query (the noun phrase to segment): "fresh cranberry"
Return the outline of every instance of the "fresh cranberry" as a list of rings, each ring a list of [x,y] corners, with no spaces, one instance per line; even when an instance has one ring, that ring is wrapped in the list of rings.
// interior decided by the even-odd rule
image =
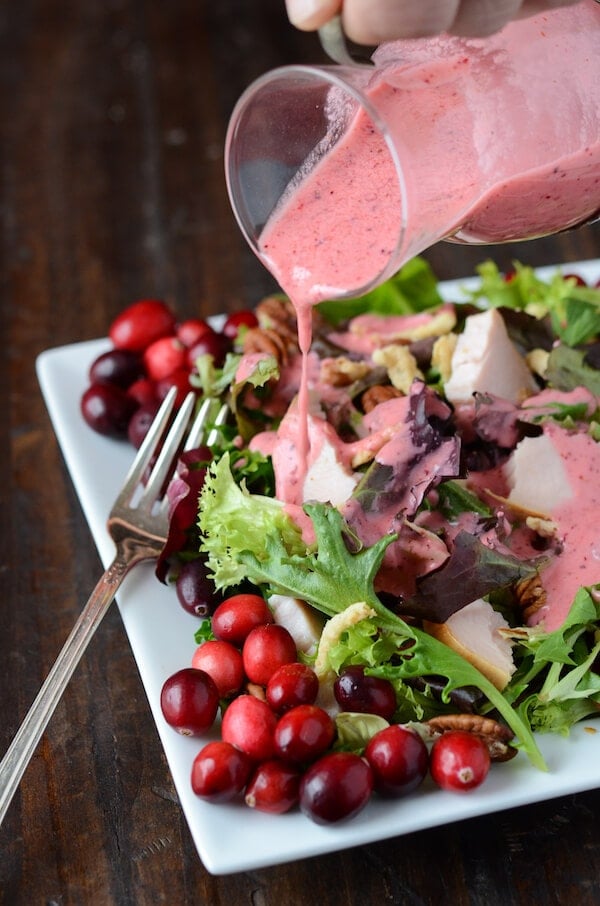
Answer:
[[[101,434],[116,438],[125,438],[130,420],[137,408],[138,404],[124,389],[112,384],[92,384],[83,394],[80,403],[81,412],[85,421],[92,429]]]
[[[429,758],[427,747],[421,738],[415,731],[393,724],[375,734],[368,743],[364,754],[373,771],[375,789],[381,794],[387,796],[402,796],[414,790],[423,780],[427,773]]]
[[[179,408],[192,388],[189,379],[189,368],[185,367],[177,370],[163,379],[157,380],[155,386],[157,398],[162,401],[174,386],[177,390],[174,405]]]
[[[303,776],[300,786],[299,802],[302,812],[316,822],[322,824],[328,824],[352,817],[365,807],[369,800],[373,789],[373,777],[371,769],[367,762],[357,755],[349,752],[336,752],[325,755],[311,765]]]
[[[191,783],[194,793],[203,799],[214,803],[230,801],[242,791],[248,781],[252,768],[252,762],[246,754],[231,744],[220,740],[208,743],[196,756],[192,766]]]
[[[254,683],[266,686],[276,670],[284,664],[296,661],[298,653],[294,639],[286,628],[276,623],[268,623],[254,628],[248,635],[243,645],[242,654],[245,672],[248,678]]]
[[[315,760],[325,753],[332,743],[335,735],[335,726],[334,722],[327,712],[314,704],[298,705],[284,714],[279,720],[275,729],[275,744],[277,753],[283,760],[300,764],[310,762]]]
[[[276,723],[276,717],[265,702],[249,694],[243,694],[232,700],[225,710],[223,717],[221,731],[222,739],[238,747],[256,762],[261,762],[273,757],[275,753],[274,734]]]
[[[464,731],[454,730],[446,732],[434,742],[430,755],[430,773],[435,782],[443,789],[458,792],[465,792],[477,787],[486,779],[490,766],[490,756],[487,746],[479,737]]]
[[[143,368],[141,360],[137,354],[127,350],[119,349],[112,349],[98,356],[91,365],[89,371],[89,377],[90,383],[105,383],[114,384],[124,389],[128,388],[135,381],[143,377]]]
[[[132,415],[128,425],[127,435],[130,442],[137,450],[140,447],[150,428],[153,423],[159,407],[158,402],[153,402],[149,404],[141,405]]]
[[[214,360],[214,364],[219,368],[223,364],[227,353],[231,351],[232,345],[231,340],[226,336],[211,329],[211,331],[204,334],[188,351],[187,362],[190,368],[195,369],[196,361],[200,356],[208,354],[212,356]]]
[[[156,382],[169,377],[176,372],[186,368],[187,364],[187,350],[175,336],[165,336],[156,340],[146,348],[143,358],[145,367],[149,377]]]
[[[288,811],[298,803],[301,773],[297,768],[276,759],[271,759],[259,765],[250,779],[245,794],[245,802],[249,807],[272,814],[282,814]]]
[[[334,694],[337,702],[343,710],[374,714],[391,721],[397,707],[394,687],[388,680],[368,675],[363,666],[351,666],[344,669],[334,684]]]
[[[227,337],[233,340],[236,339],[241,329],[246,328],[253,328],[257,327],[259,322],[254,312],[247,310],[243,310],[230,313],[227,317],[222,329],[222,333]]]
[[[143,377],[133,382],[127,389],[128,394],[137,401],[140,406],[152,403],[156,403],[158,400],[155,382],[146,377]]]
[[[214,583],[209,576],[205,560],[201,556],[182,564],[175,581],[176,594],[180,604],[187,612],[200,617],[207,617],[214,608],[215,598],[215,590]]]
[[[244,673],[242,657],[238,649],[229,643],[219,640],[207,640],[196,649],[192,658],[192,667],[203,670],[211,676],[217,687],[220,697],[225,698],[232,696],[240,690],[244,681]]]
[[[252,629],[263,624],[274,622],[273,615],[264,599],[258,595],[242,593],[228,597],[215,609],[212,619],[212,630],[215,637],[230,642],[235,645],[241,647]]]
[[[175,327],[175,317],[167,305],[162,300],[144,299],[136,302],[124,309],[111,324],[109,331],[110,339],[116,348],[129,350],[135,352],[142,352],[156,339],[173,334]]]
[[[193,347],[205,334],[213,331],[213,329],[204,319],[188,319],[177,326],[176,331],[176,335],[182,344],[188,348]]]
[[[160,700],[162,713],[167,723],[183,735],[196,735],[208,729],[214,722],[219,706],[219,695],[216,685],[211,677],[203,671],[189,667],[181,669],[166,680],[162,688]]]
[[[283,665],[276,670],[269,680],[266,689],[266,698],[268,703],[273,710],[281,713],[301,704],[313,704],[317,697],[319,689],[319,682],[316,674],[310,666],[297,662],[291,662]]]

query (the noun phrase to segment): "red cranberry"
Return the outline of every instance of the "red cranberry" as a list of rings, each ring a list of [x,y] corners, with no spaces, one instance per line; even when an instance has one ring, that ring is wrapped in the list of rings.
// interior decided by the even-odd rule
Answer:
[[[265,702],[249,694],[244,694],[233,699],[227,707],[223,716],[221,733],[223,740],[237,746],[256,762],[264,761],[272,757],[275,753],[274,736],[276,717]]]
[[[122,311],[112,323],[108,333],[115,348],[130,350],[134,352],[141,352],[157,339],[174,333],[175,317],[168,307],[163,301],[151,299],[137,301]]]
[[[373,789],[373,778],[371,769],[367,762],[355,754],[348,752],[336,752],[325,755],[310,766],[301,780],[299,801],[302,812],[316,822],[322,824],[328,824],[352,817],[365,807],[369,800]]]
[[[187,362],[190,368],[195,368],[196,361],[200,356],[208,354],[212,356],[214,360],[214,364],[218,367],[223,365],[227,353],[231,351],[232,345],[231,340],[222,334],[212,330],[206,333],[189,349]]]
[[[176,331],[176,335],[183,345],[190,348],[198,342],[204,334],[212,332],[213,328],[203,319],[188,319],[177,326]]]
[[[180,604],[187,612],[200,617],[207,617],[213,609],[215,598],[215,589],[213,581],[209,577],[205,560],[201,556],[182,564],[175,582],[176,595]]]
[[[300,770],[275,758],[264,762],[257,767],[248,784],[245,795],[245,801],[248,806],[272,814],[282,814],[288,811],[298,803],[300,778]]]
[[[266,689],[266,698],[268,703],[273,710],[280,713],[302,704],[313,704],[317,697],[319,689],[319,682],[316,674],[310,666],[296,662],[281,665],[269,679]]]
[[[252,762],[245,753],[229,743],[222,741],[215,741],[207,744],[195,757],[192,768],[191,783],[194,793],[203,799],[212,802],[228,802],[241,792],[247,783],[252,767]]]
[[[95,359],[90,368],[89,375],[90,383],[105,383],[114,384],[125,389],[143,376],[143,367],[139,356],[131,351],[119,349],[113,349],[102,354]]]
[[[162,687],[160,700],[162,713],[167,723],[183,735],[196,735],[208,729],[214,722],[219,706],[219,693],[213,680],[206,672],[189,667],[178,671],[167,679]]]
[[[159,405],[156,401],[153,403],[142,405],[134,412],[129,421],[127,431],[127,435],[130,443],[138,450],[151,427],[158,411]]]
[[[315,760],[325,753],[332,743],[335,735],[335,724],[331,717],[322,708],[312,705],[300,705],[286,712],[279,720],[275,729],[275,744],[278,755],[284,760],[299,764]]]
[[[252,629],[263,624],[274,622],[273,615],[264,599],[258,595],[245,593],[227,597],[215,610],[212,619],[212,630],[215,637],[230,642],[235,645],[241,647]]]
[[[176,372],[187,367],[187,354],[186,349],[180,341],[174,336],[165,336],[156,340],[146,348],[143,358],[146,371],[149,377],[156,382],[169,377]]]
[[[230,697],[239,691],[244,681],[244,674],[242,657],[238,649],[229,643],[219,640],[207,640],[196,649],[192,658],[192,667],[203,670],[211,676],[215,683],[221,698]]]
[[[415,731],[394,724],[376,733],[368,743],[364,754],[373,771],[375,789],[381,794],[387,796],[402,796],[414,790],[423,780],[427,773],[429,758],[427,747],[419,735]]]
[[[396,698],[393,685],[387,680],[365,674],[365,668],[361,666],[351,666],[344,669],[334,684],[334,695],[341,708],[346,711],[375,714],[389,721],[391,720],[396,710]]]
[[[156,386],[154,382],[148,378],[140,378],[132,383],[127,390],[128,394],[136,400],[139,405],[146,405],[150,403],[156,403],[158,399],[156,392]]]
[[[126,437],[129,422],[137,408],[138,403],[121,388],[112,384],[93,384],[83,394],[80,404],[82,415],[87,424],[98,433],[108,436],[122,439]]]
[[[187,395],[192,389],[189,379],[190,374],[189,369],[186,367],[177,370],[168,376],[157,381],[155,386],[157,398],[162,401],[173,387],[177,387],[177,392],[174,405],[180,407]]]
[[[430,755],[430,770],[432,778],[442,789],[458,792],[465,792],[477,787],[486,779],[490,766],[490,756],[486,745],[479,737],[464,731],[454,730],[446,732],[434,742]]]
[[[296,661],[298,652],[294,640],[286,628],[276,623],[268,623],[254,628],[248,635],[243,646],[242,653],[245,673],[252,682],[266,686],[273,674],[281,665]]]
[[[227,317],[222,329],[222,333],[227,337],[234,340],[236,339],[241,329],[246,328],[256,328],[259,323],[255,313],[249,310],[243,310],[230,313]]]

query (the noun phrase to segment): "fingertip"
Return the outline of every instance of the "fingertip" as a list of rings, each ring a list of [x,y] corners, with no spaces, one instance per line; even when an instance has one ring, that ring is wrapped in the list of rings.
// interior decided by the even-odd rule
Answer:
[[[307,31],[313,31],[324,25],[341,10],[342,0],[285,0],[287,13],[290,23],[300,30]]]

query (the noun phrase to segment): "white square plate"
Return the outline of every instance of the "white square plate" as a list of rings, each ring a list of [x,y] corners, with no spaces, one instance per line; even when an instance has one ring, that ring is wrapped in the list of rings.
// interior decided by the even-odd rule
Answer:
[[[346,823],[325,827],[315,824],[298,812],[275,817],[249,809],[244,804],[210,805],[195,797],[190,786],[191,763],[204,741],[180,736],[165,723],[159,705],[160,690],[167,676],[189,664],[196,646],[193,635],[199,621],[182,610],[172,588],[165,587],[155,579],[152,565],[140,565],[126,580],[118,596],[118,604],[189,827],[205,868],[215,875],[244,871],[327,853],[455,821],[594,788],[600,785],[600,737],[589,721],[575,727],[569,739],[543,735],[538,740],[549,767],[547,774],[532,767],[523,754],[506,764],[494,766],[483,788],[463,796],[440,791],[427,782],[414,794],[393,803],[373,800],[358,816]],[[94,359],[111,345],[104,339],[47,350],[36,361],[39,381],[60,447],[103,563],[107,565],[113,557],[113,545],[105,527],[108,512],[134,455],[130,446],[97,435],[81,420],[79,400],[87,385],[88,368]],[[600,260],[569,264],[564,270],[579,274],[592,283],[600,278]],[[461,299],[460,288],[477,285],[477,277],[441,284],[445,299]],[[540,276],[547,279],[557,267],[539,269]],[[90,590],[96,578],[90,576]]]

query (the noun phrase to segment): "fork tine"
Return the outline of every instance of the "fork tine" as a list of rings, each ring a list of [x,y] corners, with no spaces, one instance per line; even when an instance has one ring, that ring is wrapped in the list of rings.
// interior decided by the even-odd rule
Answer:
[[[226,422],[230,410],[228,404],[222,404],[214,418],[211,418],[211,414],[215,407],[219,402],[217,398],[205,397],[190,430],[185,446],[184,450],[192,450],[199,446],[202,442],[208,446],[214,444],[218,436],[218,428]],[[203,439],[204,433],[207,423],[213,426],[204,440]]]
[[[202,402],[197,415],[193,423],[184,447],[185,450],[192,450],[199,446],[203,436],[206,423],[208,420],[210,411],[213,407],[214,399],[209,397],[205,397]]]
[[[216,442],[218,435],[218,428],[225,424],[229,414],[230,410],[228,405],[224,403],[219,410],[213,421],[213,426],[207,437],[205,442],[209,446]]]
[[[197,398],[195,392],[190,392],[186,397],[176,416],[174,421],[166,437],[158,457],[138,502],[138,508],[149,509],[158,497],[166,479],[173,470],[176,456],[186,432]]]
[[[149,465],[163,435],[173,409],[177,392],[175,388],[171,388],[162,403],[148,432],[145,437],[127,474],[125,481],[113,507],[128,505],[136,489],[140,483]]]

